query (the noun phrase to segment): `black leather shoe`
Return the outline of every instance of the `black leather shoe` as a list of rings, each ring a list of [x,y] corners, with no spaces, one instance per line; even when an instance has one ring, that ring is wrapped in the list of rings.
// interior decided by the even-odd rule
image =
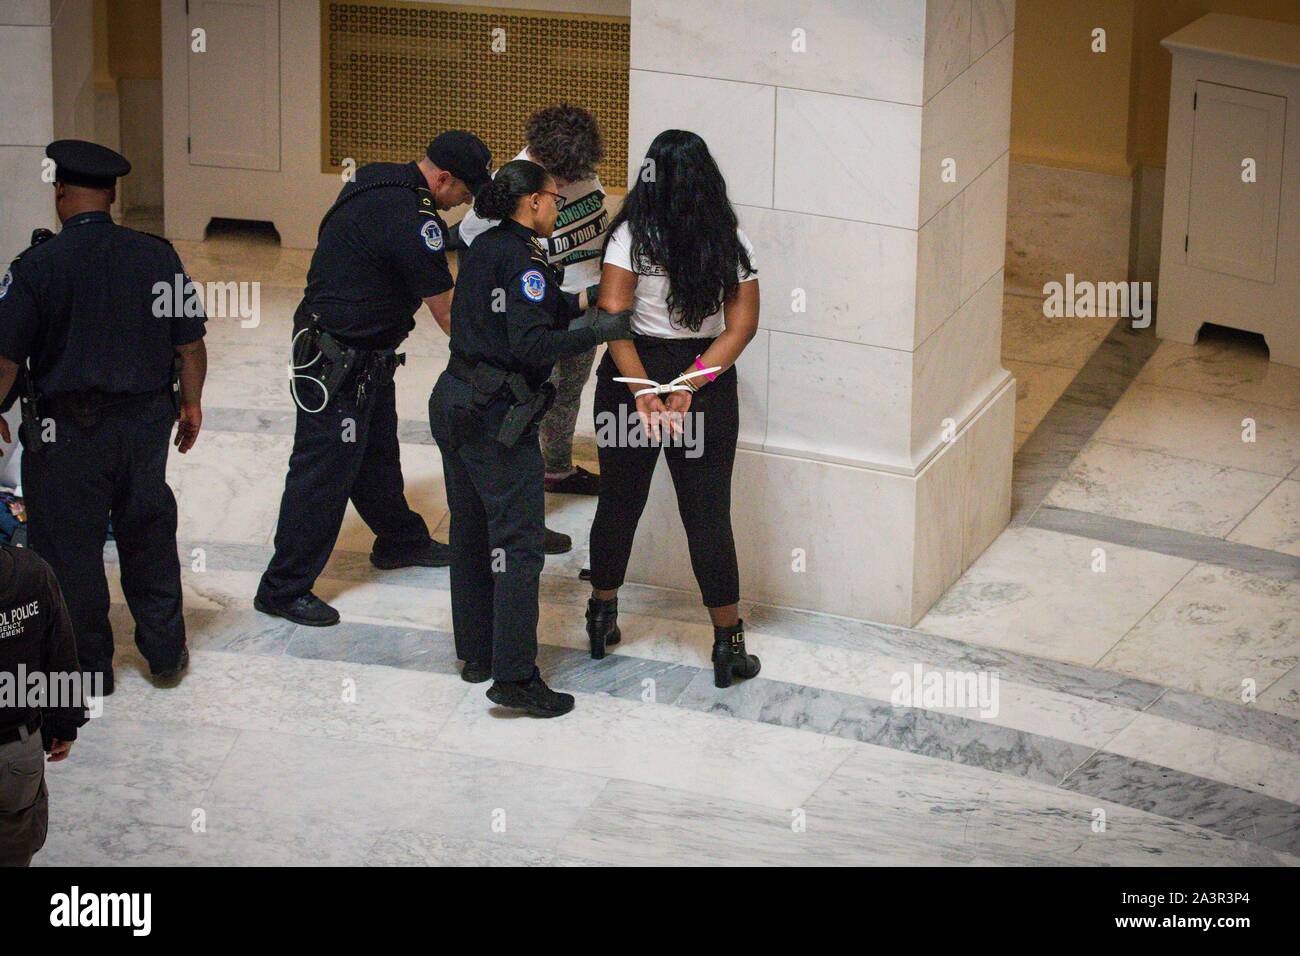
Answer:
[[[515,682],[496,681],[487,692],[488,699],[500,706],[521,710],[532,716],[545,718],[560,716],[572,710],[576,701],[573,695],[552,691],[542,679],[538,671],[534,670],[532,677],[525,681]]]
[[[620,643],[621,633],[617,624],[617,612],[618,606],[617,597],[607,600],[601,600],[593,597],[588,600],[586,616],[591,658],[598,660],[604,658],[607,647]]]
[[[714,627],[714,642],[712,656],[715,674],[715,686],[721,688],[730,687],[734,677],[746,679],[756,676],[760,670],[760,662],[758,656],[747,654],[744,639],[744,624],[741,620],[737,625],[726,628]]]
[[[568,553],[572,548],[572,539],[568,535],[546,528],[543,547],[544,554],[553,555]]]
[[[451,564],[451,551],[449,546],[432,539],[426,548],[409,554],[397,556],[381,556],[372,551],[370,561],[374,567],[384,570],[393,570],[411,566],[428,567],[445,567]]]
[[[464,681],[475,684],[481,683],[491,679],[492,673],[491,663],[465,662],[461,672],[461,676]]]
[[[337,611],[310,592],[284,603],[273,603],[259,596],[255,597],[254,606],[260,612],[284,618],[298,624],[309,626],[330,626],[338,623],[340,617]]]
[[[578,465],[571,474],[563,478],[555,479],[545,478],[545,491],[549,493],[556,493],[595,496],[599,495],[600,479],[599,475],[590,472]]]
[[[187,673],[190,661],[190,656],[187,648],[183,647],[177,660],[173,666],[151,674],[151,678],[155,687],[166,689],[174,688],[179,684]]]

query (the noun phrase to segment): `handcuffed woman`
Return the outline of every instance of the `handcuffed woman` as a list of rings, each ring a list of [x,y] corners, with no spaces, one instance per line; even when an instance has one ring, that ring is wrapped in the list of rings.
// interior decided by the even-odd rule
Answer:
[[[642,170],[611,227],[604,258],[598,305],[609,312],[632,308],[633,340],[612,342],[598,370],[595,409],[601,477],[599,502],[590,537],[592,595],[587,608],[587,628],[592,658],[603,658],[608,646],[618,642],[617,593],[624,580],[636,529],[661,449],[667,460],[689,546],[691,563],[714,629],[712,656],[717,687],[729,687],[734,678],[751,678],[759,672],[759,658],[746,652],[743,621],[738,616],[739,586],[737,561],[730,516],[731,481],[739,423],[736,360],[758,330],[759,288],[753,250],[728,200],[725,182],[704,141],[695,133],[667,129],[650,146]],[[634,413],[650,432],[651,441],[600,442],[601,424]],[[704,426],[700,445],[689,448],[680,439],[692,426],[687,415]],[[664,392],[653,385],[674,383],[674,390]]]

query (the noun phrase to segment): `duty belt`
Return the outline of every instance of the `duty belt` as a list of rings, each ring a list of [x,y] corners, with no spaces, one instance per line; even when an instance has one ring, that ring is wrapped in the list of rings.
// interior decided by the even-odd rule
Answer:
[[[171,387],[140,393],[110,393],[98,391],[75,391],[44,395],[37,392],[27,375],[22,396],[22,415],[29,449],[34,452],[43,448],[42,419],[46,417],[72,419],[80,428],[91,428],[98,424],[104,412],[146,404],[165,392],[170,395],[174,394]]]
[[[511,400],[496,438],[508,448],[517,444],[529,427],[541,418],[554,402],[555,390],[551,382],[544,382],[540,388],[532,388],[522,373],[506,371],[484,362],[473,363],[452,352],[447,371],[454,377],[470,385],[474,390],[473,405],[482,411],[499,395]]]
[[[368,391],[382,387],[393,381],[397,368],[405,363],[405,354],[392,349],[365,349],[349,345],[338,337],[321,329],[319,313],[309,313],[311,319],[295,332],[293,349],[294,357],[290,372],[291,378],[308,378],[316,382],[324,392],[325,401],[316,411],[320,411],[346,385],[355,385],[357,404],[363,402]],[[295,375],[296,371],[312,368],[318,359],[321,364],[317,369],[321,377],[316,379],[309,375]],[[314,352],[319,359],[312,358]]]

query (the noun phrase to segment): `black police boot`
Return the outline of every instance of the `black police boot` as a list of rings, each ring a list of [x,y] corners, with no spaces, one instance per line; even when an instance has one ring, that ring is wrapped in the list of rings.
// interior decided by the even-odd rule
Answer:
[[[449,546],[432,539],[428,546],[416,552],[396,556],[380,555],[372,551],[369,558],[372,565],[381,570],[394,570],[410,566],[431,567],[445,567],[451,564],[451,551]]]
[[[586,626],[590,644],[591,659],[603,659],[607,647],[617,644],[621,639],[621,633],[617,624],[617,597],[606,600],[591,597],[588,602],[586,613]]]
[[[255,597],[254,606],[260,612],[284,618],[298,624],[309,626],[330,626],[338,623],[340,617],[337,611],[313,594],[309,592],[284,603],[273,603],[259,596]]]
[[[181,682],[188,670],[190,660],[190,656],[187,648],[183,647],[176,663],[171,667],[152,673],[151,676],[154,686],[163,689],[175,688]]]
[[[569,552],[572,548],[571,536],[546,528],[544,537],[543,550],[545,554],[555,555]]]
[[[485,696],[494,703],[504,707],[521,710],[535,717],[558,717],[572,710],[575,702],[573,695],[552,691],[545,683],[535,668],[533,674],[528,680],[513,682],[495,681]]]
[[[492,667],[490,662],[486,663],[467,661],[463,666],[461,676],[464,681],[475,684],[484,682],[492,678]]]
[[[760,662],[758,656],[747,654],[744,639],[744,624],[742,620],[733,627],[714,627],[714,642],[712,654],[716,687],[725,688],[731,686],[734,677],[746,679],[756,676],[760,670]]]

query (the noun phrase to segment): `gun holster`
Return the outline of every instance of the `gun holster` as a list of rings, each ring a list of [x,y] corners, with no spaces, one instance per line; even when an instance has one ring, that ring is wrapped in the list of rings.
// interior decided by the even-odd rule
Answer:
[[[512,447],[519,442],[528,429],[542,418],[554,402],[556,395],[555,387],[547,380],[535,391],[531,391],[531,397],[513,404],[507,409],[496,439],[507,447]]]
[[[518,443],[531,425],[538,421],[553,404],[556,395],[554,386],[547,382],[537,389],[533,389],[521,373],[506,371],[481,361],[471,369],[465,369],[466,364],[453,356],[453,372],[470,384],[474,391],[472,405],[481,416],[496,398],[505,394],[510,401],[495,439],[507,447],[512,447]]]
[[[15,387],[21,401],[21,413],[24,452],[39,452],[45,445],[43,438],[38,405],[39,398],[29,372],[25,367],[20,367],[19,380]]]

